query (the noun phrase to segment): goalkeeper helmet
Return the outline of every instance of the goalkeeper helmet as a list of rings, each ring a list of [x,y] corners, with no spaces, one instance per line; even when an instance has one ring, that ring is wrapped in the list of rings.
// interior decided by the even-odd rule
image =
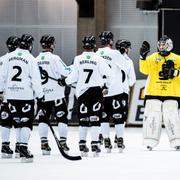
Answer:
[[[53,50],[54,49],[55,39],[52,35],[50,35],[46,34],[48,35],[43,35],[41,38],[40,43],[43,49],[48,48],[52,49]]]
[[[112,46],[113,42],[113,33],[109,31],[104,31],[102,32],[101,32],[99,36],[101,43],[101,45],[106,45],[111,44]]]
[[[15,36],[11,36],[7,39],[6,44],[9,51],[10,52],[14,51],[18,46],[19,44],[19,37]]]
[[[159,40],[157,45],[158,47],[159,53],[161,56],[165,56],[170,55],[168,54],[172,51],[173,47],[173,42],[168,36],[164,35],[164,36],[159,39],[161,40]]]
[[[31,52],[33,47],[33,43],[34,39],[32,35],[28,34],[23,34],[20,39],[20,44],[19,46],[21,49],[25,49],[30,51]]]
[[[86,49],[94,49],[96,46],[96,40],[94,36],[85,36],[82,41],[83,45],[83,48]]]

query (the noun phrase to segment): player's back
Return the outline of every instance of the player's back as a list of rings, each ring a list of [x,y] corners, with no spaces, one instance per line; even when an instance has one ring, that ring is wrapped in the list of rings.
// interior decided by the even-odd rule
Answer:
[[[34,59],[34,57],[30,54],[28,50],[21,49],[17,48],[16,50],[10,53],[9,52],[7,56],[3,63],[3,75],[5,78],[6,84],[5,88],[7,99],[33,99],[32,79],[32,75],[35,71],[35,68],[34,68],[36,65]]]
[[[84,52],[80,55],[75,57],[74,64],[74,72],[73,70],[71,75],[67,78],[71,79],[71,76],[75,77],[75,81],[77,81],[76,91],[78,96],[91,87],[98,87],[96,86],[102,87],[104,83],[103,79],[103,75],[107,73],[108,74],[112,73],[107,70],[110,69],[101,57],[97,56],[94,52]]]
[[[54,54],[50,52],[41,52],[36,58],[38,65],[40,69],[40,72],[45,72],[45,74],[41,80],[46,101],[54,100],[58,98],[63,98],[64,96],[64,87],[59,86],[57,82],[58,81],[53,80],[47,77],[53,77],[51,78],[57,79],[61,78],[62,74],[63,76],[67,76],[70,72],[70,68],[67,67],[63,62],[59,56]]]
[[[106,62],[111,68],[115,75],[114,79],[109,88],[108,95],[106,96],[111,96],[119,94],[123,92],[122,77],[122,67],[119,58],[121,58],[120,52],[119,54],[118,51],[110,48],[109,47],[105,47],[103,48],[99,48],[96,54],[100,56],[104,59],[106,60]]]

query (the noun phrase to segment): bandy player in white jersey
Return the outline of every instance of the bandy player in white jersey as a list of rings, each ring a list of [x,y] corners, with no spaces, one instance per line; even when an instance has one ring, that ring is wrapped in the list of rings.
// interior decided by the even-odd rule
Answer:
[[[114,75],[111,69],[104,60],[104,59],[100,57],[95,54],[94,49],[96,45],[95,36],[88,36],[83,38],[83,45],[84,51],[82,54],[75,57],[72,71],[65,80],[63,79],[58,82],[62,85],[71,84],[76,83],[76,95],[78,99],[78,107],[79,129],[79,148],[81,152],[82,156],[86,156],[89,150],[86,145],[86,141],[88,129],[88,127],[91,127],[91,149],[94,155],[94,156],[98,156],[100,151],[98,144],[99,143],[98,139],[99,131],[100,121],[102,114],[102,108],[103,92],[102,94],[104,83],[105,83],[109,86],[109,84],[112,80]],[[104,82],[103,76],[107,76],[107,80],[108,81]]]
[[[41,75],[41,80],[43,88],[43,91],[45,95],[45,102],[43,102],[43,106],[40,108],[42,108],[46,111],[46,115],[45,115],[41,113],[39,116],[39,132],[41,140],[41,144],[42,154],[45,155],[50,155],[51,148],[50,147],[48,143],[48,126],[47,122],[46,117],[50,118],[53,112],[54,113],[52,117],[54,117],[58,123],[58,130],[60,139],[60,143],[64,151],[69,151],[69,149],[66,143],[68,125],[67,127],[68,122],[67,115],[67,107],[65,99],[65,88],[58,85],[58,82],[54,80],[57,79],[61,78],[61,76],[65,77],[66,76],[70,73],[71,69],[64,64],[64,63],[58,55],[53,54],[53,53],[55,46],[55,38],[51,35],[46,34],[41,37],[40,43],[42,48],[42,52],[38,55],[36,59],[40,69]]]
[[[125,119],[126,121],[125,116],[123,112],[123,103],[122,99],[123,95],[123,87],[122,80],[123,82],[122,70],[123,62],[125,61],[123,56],[116,50],[112,49],[113,41],[113,36],[112,32],[108,31],[103,31],[99,36],[102,47],[102,48],[97,49],[99,50],[95,53],[97,54],[105,59],[107,64],[111,67],[112,70],[116,75],[114,80],[111,84],[108,90],[108,94],[104,97],[103,112],[101,123],[101,130],[104,138],[104,142],[105,148],[106,148],[108,153],[111,152],[112,147],[110,137],[109,139],[110,128],[109,124],[110,118],[112,118],[114,122],[118,141],[117,143],[120,153],[124,147],[123,140],[124,125]]]
[[[131,95],[132,89],[136,81],[136,75],[135,73],[133,61],[130,59],[129,55],[131,47],[131,42],[129,40],[125,39],[120,39],[122,40],[117,40],[115,44],[116,49],[124,56],[124,62],[121,64],[125,66],[122,66],[123,82],[123,95],[122,99],[124,110],[125,118],[127,121],[129,105],[130,98],[131,100]],[[117,142],[117,135],[115,138],[115,146]],[[122,137],[123,139],[123,135],[122,133]]]
[[[28,34],[23,34],[20,39],[19,48],[12,52],[8,54],[7,59],[3,62],[1,75],[0,76],[0,91],[3,91],[5,86],[5,91],[6,95],[5,96],[7,100],[10,111],[13,121],[17,122],[21,128],[19,136],[20,136],[20,147],[19,149],[22,162],[33,162],[33,156],[28,149],[28,142],[30,137],[30,133],[32,129],[32,125],[34,118],[34,97],[36,97],[39,103],[43,100],[44,95],[41,84],[40,72],[34,57],[31,54],[32,47],[34,38]]]
[[[6,100],[5,93],[5,91],[2,95],[0,112],[1,122],[1,136],[2,140],[1,155],[2,158],[12,158],[13,156],[13,150],[11,150],[10,145],[10,131],[12,127],[13,126],[14,126],[16,133],[16,137],[15,154],[15,158],[19,158],[20,157],[19,150],[19,141],[20,141],[19,137],[19,133],[20,129],[19,124],[12,120],[10,114],[8,104]],[[3,62],[7,60],[7,55],[8,57],[9,53],[13,51],[18,47],[19,43],[19,38],[16,36],[11,36],[7,39],[6,44],[7,47],[9,52],[4,55],[0,57],[0,69],[2,66]],[[6,115],[9,114],[9,116]],[[0,70],[1,72],[1,68]]]

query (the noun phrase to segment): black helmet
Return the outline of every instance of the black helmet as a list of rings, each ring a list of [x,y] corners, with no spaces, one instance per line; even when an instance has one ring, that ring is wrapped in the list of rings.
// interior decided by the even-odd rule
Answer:
[[[41,38],[40,43],[43,49],[44,47],[44,49],[47,48],[54,49],[55,38],[51,35],[50,35],[46,34],[48,35],[43,35]]]
[[[96,46],[96,40],[94,36],[85,36],[82,41],[83,45],[83,48],[86,49],[94,49]]]
[[[105,45],[110,44],[113,42],[113,33],[109,31],[105,31],[101,32],[99,36],[101,43],[101,45]]]
[[[165,56],[170,55],[168,54],[172,51],[173,47],[173,41],[166,35],[165,35],[161,37],[158,42],[157,45],[159,52],[160,55]],[[160,47],[161,43],[162,44],[166,45],[165,46],[162,50]]]
[[[19,47],[22,49],[26,49],[30,51],[31,52],[33,45],[33,43],[34,39],[32,35],[28,34],[23,34],[20,39],[20,43]]]
[[[117,42],[115,44],[116,49],[120,51],[122,55],[125,51],[125,49],[131,48],[131,42],[130,41],[125,39],[120,39],[122,40],[117,40]]]
[[[18,46],[19,44],[19,39],[20,41],[19,37],[15,36],[11,36],[7,39],[6,44],[9,51],[10,52],[14,51]]]

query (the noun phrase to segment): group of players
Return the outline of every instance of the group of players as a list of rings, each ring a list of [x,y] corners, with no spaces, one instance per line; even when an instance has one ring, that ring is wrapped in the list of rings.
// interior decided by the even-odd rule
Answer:
[[[28,148],[30,133],[33,127],[33,122],[36,113],[39,120],[39,133],[41,141],[41,149],[43,155],[49,155],[51,151],[48,141],[48,121],[52,115],[58,123],[59,141],[64,151],[69,151],[66,141],[67,137],[68,127],[67,113],[68,114],[64,91],[64,86],[74,84],[76,89],[76,96],[78,100],[79,136],[79,146],[82,156],[86,156],[89,149],[86,144],[88,128],[91,127],[91,150],[96,157],[100,152],[99,137],[99,133],[103,136],[105,148],[110,152],[112,147],[109,135],[110,128],[109,121],[111,117],[115,125],[116,133],[116,143],[121,152],[125,146],[123,142],[124,130],[124,125],[127,118],[128,108],[128,101],[129,87],[132,87],[136,80],[133,63],[128,56],[131,46],[130,41],[123,39],[117,41],[115,45],[117,50],[112,49],[114,41],[112,32],[108,31],[104,31],[99,36],[102,47],[95,52],[96,46],[96,40],[94,36],[85,36],[82,42],[84,50],[82,54],[75,57],[72,65],[68,67],[61,59],[58,55],[53,54],[55,46],[55,38],[51,35],[43,35],[40,40],[42,50],[36,58],[31,54],[34,39],[32,35],[28,34],[24,34],[20,37],[13,36],[9,37],[6,43],[9,52],[0,58],[0,82],[1,104],[1,127],[2,145],[1,150],[2,158],[12,158],[13,152],[10,147],[9,137],[11,127],[14,126],[16,133],[15,157],[20,158],[22,162],[33,162],[33,156]]]
[[[131,46],[131,42],[125,39],[116,41],[115,46],[116,49],[113,49],[114,40],[113,33],[109,31],[103,31],[99,36],[101,47],[96,50],[96,38],[93,36],[85,36],[82,41],[84,51],[75,57],[72,65],[68,67],[59,56],[54,54],[55,44],[55,38],[51,35],[43,35],[40,40],[42,50],[36,58],[31,54],[34,39],[32,35],[28,34],[24,34],[20,37],[10,36],[6,42],[9,52],[0,58],[0,82],[1,104],[1,127],[2,145],[1,150],[2,158],[12,158],[13,152],[10,147],[9,137],[11,127],[14,126],[16,131],[16,139],[15,154],[17,158],[21,158],[21,162],[33,162],[33,156],[28,149],[28,144],[34,120],[36,114],[39,120],[39,133],[41,141],[41,149],[43,155],[50,155],[51,149],[48,142],[48,122],[52,114],[58,123],[59,142],[64,151],[69,151],[66,141],[67,139],[68,125],[67,114],[68,114],[64,91],[66,86],[75,85],[78,104],[79,134],[79,149],[82,156],[87,156],[89,149],[86,142],[87,138],[88,128],[91,127],[91,150],[94,156],[98,156],[101,151],[100,143],[103,143],[108,152],[111,152],[112,146],[110,135],[110,118],[114,123],[116,135],[115,142],[120,152],[125,148],[124,141],[124,126],[127,118],[130,87],[133,87],[136,79],[133,62],[128,56]],[[150,49],[149,43],[145,41],[140,49],[140,57],[139,64],[140,72],[148,76],[145,94],[145,108],[143,124],[143,136],[144,144],[150,151],[158,144],[160,136],[162,122],[163,120],[167,131],[171,146],[176,149],[180,149],[180,120],[178,111],[180,104],[180,92],[177,87],[180,83],[179,73],[180,65],[180,56],[171,52],[173,47],[171,38],[164,36],[158,42],[158,51],[148,56]]]

